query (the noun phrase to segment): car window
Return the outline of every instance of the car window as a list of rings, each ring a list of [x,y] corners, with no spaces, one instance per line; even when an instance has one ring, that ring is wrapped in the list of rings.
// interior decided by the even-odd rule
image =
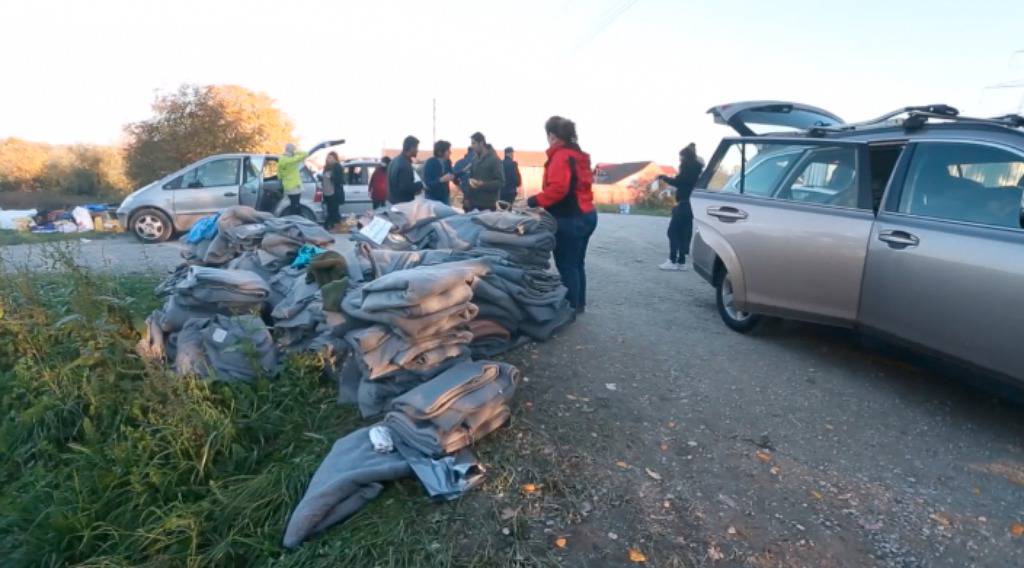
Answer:
[[[300,174],[302,183],[314,183],[315,181],[312,173],[304,165],[300,169]]]
[[[184,175],[179,175],[170,181],[166,183],[163,187],[165,189],[180,189],[183,184]]]
[[[247,158],[244,162],[243,175],[243,187],[247,189],[254,189],[258,188],[262,179],[262,173],[252,159]]]
[[[349,166],[345,168],[346,173],[345,180],[346,185],[368,185],[368,166]]]
[[[1024,157],[1006,150],[985,145],[966,143],[919,143],[914,150],[898,208],[899,213],[1019,229],[1021,225],[1022,194],[1024,190]]]
[[[264,162],[263,169],[263,179],[266,181],[277,180],[277,175],[278,163],[276,159],[269,159]]]
[[[789,152],[779,153],[763,153],[753,160],[749,161],[743,185],[745,194],[764,196],[771,196],[781,178],[800,154],[800,152]],[[740,176],[733,176],[722,191],[734,193],[739,193],[740,183]]]
[[[183,187],[192,188],[217,187],[238,185],[238,177],[240,158],[228,158],[216,160],[203,164],[184,174],[182,183]]]
[[[792,173],[775,195],[777,199],[808,203],[815,203],[849,207],[856,207],[858,203],[858,190],[856,160],[856,149],[848,147],[820,147],[808,151],[802,158]]]

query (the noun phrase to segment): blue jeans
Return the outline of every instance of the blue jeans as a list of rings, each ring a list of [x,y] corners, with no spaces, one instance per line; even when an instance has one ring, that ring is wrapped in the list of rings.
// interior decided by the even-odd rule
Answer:
[[[571,306],[577,310],[586,306],[586,292],[587,286],[585,268],[585,258],[590,239],[596,229],[597,223],[597,212],[592,212],[579,216],[557,218],[557,230],[555,236],[556,242],[554,252],[554,258],[556,267],[567,290],[567,298]]]

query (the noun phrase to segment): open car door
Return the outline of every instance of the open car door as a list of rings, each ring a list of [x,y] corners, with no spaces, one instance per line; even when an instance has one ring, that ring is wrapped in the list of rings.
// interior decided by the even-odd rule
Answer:
[[[838,126],[845,123],[842,119],[826,110],[805,104],[781,101],[748,101],[719,105],[707,110],[713,117],[716,123],[731,126],[741,136],[753,136],[771,132],[779,132],[781,128],[785,130],[804,130],[814,127]],[[754,130],[756,125],[770,128],[759,128],[760,132]]]

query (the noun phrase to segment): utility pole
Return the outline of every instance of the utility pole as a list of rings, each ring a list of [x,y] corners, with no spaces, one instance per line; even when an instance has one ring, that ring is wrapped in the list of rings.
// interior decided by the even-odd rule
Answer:
[[[432,98],[432,143],[437,141],[436,133],[437,111],[436,98]]]

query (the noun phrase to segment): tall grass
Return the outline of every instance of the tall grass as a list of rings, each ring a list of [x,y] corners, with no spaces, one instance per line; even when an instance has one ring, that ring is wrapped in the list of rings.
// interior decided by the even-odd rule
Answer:
[[[0,555],[5,566],[114,565],[184,566],[317,565],[344,566],[443,566],[454,562],[447,517],[424,500],[422,490],[412,481],[391,486],[366,512],[292,554],[278,548],[286,521],[314,470],[335,439],[358,426],[354,413],[336,405],[334,385],[322,379],[322,365],[313,358],[291,358],[279,379],[247,385],[226,385],[179,378],[160,366],[148,364],[133,352],[142,319],[156,305],[151,292],[157,278],[101,276],[74,266],[69,257],[55,254],[62,271],[44,274],[0,269]]]

